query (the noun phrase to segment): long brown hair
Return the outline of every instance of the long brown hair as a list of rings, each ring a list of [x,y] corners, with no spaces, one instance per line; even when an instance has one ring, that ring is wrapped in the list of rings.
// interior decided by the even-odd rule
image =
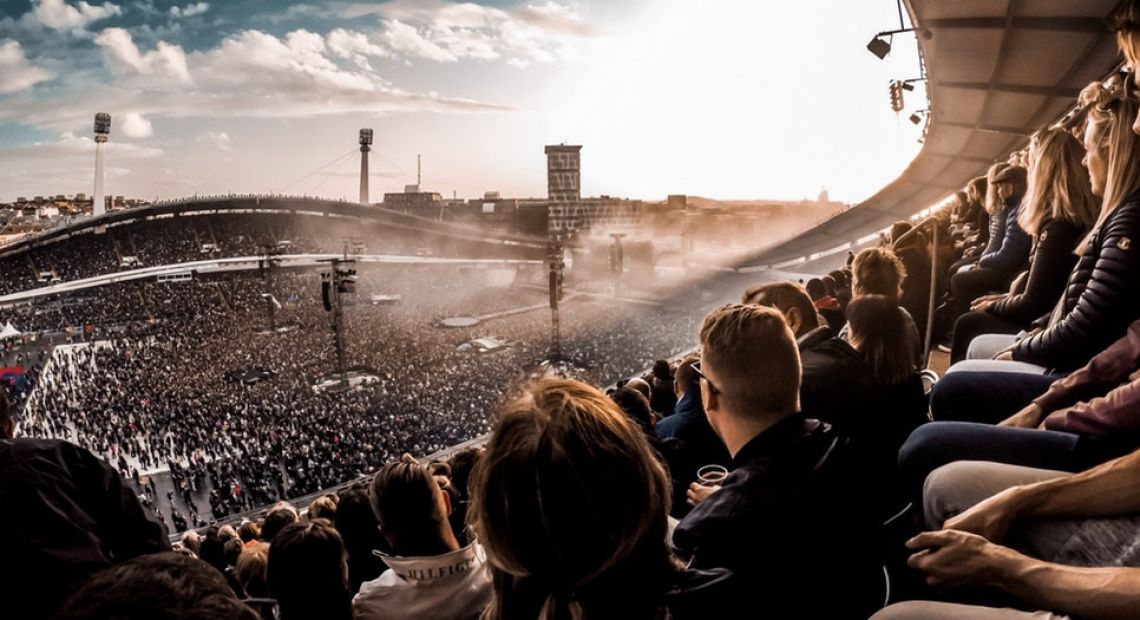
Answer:
[[[882,385],[891,386],[898,385],[915,374],[914,354],[917,346],[916,335],[896,301],[882,295],[867,295],[856,298],[847,306],[846,315],[850,326],[849,336],[852,346],[862,354],[870,366],[875,377]]]
[[[1029,172],[1029,187],[1024,204],[1019,213],[1018,222],[1027,233],[1035,237],[1040,233],[1043,223],[1050,219],[1066,221],[1078,225],[1085,231],[1090,230],[1097,219],[1100,205],[1092,190],[1088,171],[1082,163],[1085,152],[1082,144],[1064,129],[1048,129],[1035,135],[1031,148],[1032,165]]]
[[[677,567],[666,542],[670,479],[642,434],[603,393],[585,384],[572,380],[542,379],[529,386],[522,396],[505,405],[488,444],[487,452],[472,475],[470,522],[485,550],[494,585],[494,595],[483,617],[491,620],[581,619],[603,615],[610,617],[663,618],[663,593],[669,586],[669,576]]]

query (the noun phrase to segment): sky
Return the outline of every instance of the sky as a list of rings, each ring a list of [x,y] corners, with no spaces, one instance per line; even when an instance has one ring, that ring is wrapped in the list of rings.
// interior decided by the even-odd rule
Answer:
[[[422,155],[422,189],[470,198],[495,190],[506,196],[546,196],[544,144],[582,144],[582,193],[656,200],[678,193],[725,199],[803,199],[828,189],[832,198],[855,204],[896,178],[919,151],[921,130],[906,119],[926,105],[922,85],[908,94],[904,113],[889,110],[888,81],[920,77],[913,35],[896,35],[891,55],[882,61],[864,49],[874,33],[899,27],[895,0],[497,0],[493,1],[393,0],[374,2],[251,0],[122,0],[89,3],[75,0],[0,0],[0,202],[25,196],[93,191],[93,113],[110,112],[114,121],[106,155],[107,193],[149,199],[198,194],[275,192],[357,199],[359,169],[358,128],[375,130],[370,180],[373,201],[416,181],[416,155]]]

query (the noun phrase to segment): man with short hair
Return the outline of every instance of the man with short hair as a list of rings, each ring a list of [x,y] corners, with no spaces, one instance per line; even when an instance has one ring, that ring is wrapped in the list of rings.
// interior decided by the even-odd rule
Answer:
[[[672,538],[675,548],[695,569],[721,567],[732,570],[736,586],[731,594],[739,609],[795,611],[798,616],[827,618],[863,618],[883,600],[882,575],[872,544],[876,526],[858,512],[858,474],[846,464],[847,442],[828,425],[799,413],[800,360],[796,341],[783,316],[774,309],[751,305],[728,305],[709,313],[699,333],[703,359],[695,368],[701,377],[701,398],[710,424],[733,458],[732,467],[720,490],[710,495],[679,523]]]
[[[261,528],[260,537],[263,542],[271,543],[278,533],[286,527],[299,520],[299,514],[295,507],[284,501],[279,501],[271,507],[265,517]]]
[[[874,377],[865,359],[846,342],[834,336],[834,332],[822,322],[807,292],[801,286],[788,281],[752,286],[744,292],[743,303],[773,308],[781,312],[796,338],[802,366],[802,383],[800,389],[800,409],[807,415],[835,424],[841,424],[858,417],[867,407],[878,404],[871,402],[877,393]]]
[[[461,548],[450,526],[448,517],[451,512],[450,498],[425,468],[407,453],[397,461],[384,466],[375,476],[370,488],[370,499],[382,532],[394,553],[383,558],[389,567],[378,579],[364,583],[353,601],[353,615],[356,620],[399,618],[437,618],[441,619],[478,618],[491,599],[491,584],[482,548],[476,543]]]
[[[659,421],[654,429],[658,437],[662,439],[661,452],[668,464],[673,483],[673,505],[670,513],[679,519],[690,511],[685,495],[691,484],[697,481],[697,471],[704,465],[721,465],[727,467],[732,461],[723,444],[711,428],[702,406],[699,377],[692,366],[700,361],[698,356],[689,356],[678,365],[673,381],[674,389],[678,399],[674,414]]]
[[[3,559],[0,563],[0,598],[6,608],[19,610],[15,617],[30,619],[46,618],[98,571],[146,554],[171,550],[165,526],[146,510],[113,467],[86,450],[67,441],[52,439],[16,438],[16,416],[4,390],[0,388],[0,530],[5,536]]]

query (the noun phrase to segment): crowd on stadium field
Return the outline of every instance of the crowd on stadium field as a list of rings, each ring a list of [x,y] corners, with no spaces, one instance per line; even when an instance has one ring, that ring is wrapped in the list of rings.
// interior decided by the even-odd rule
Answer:
[[[492,619],[773,617],[994,620],[1135,618],[1140,607],[1140,313],[1140,246],[1140,97],[1131,74],[1116,74],[1083,90],[1076,110],[959,192],[953,202],[916,225],[898,222],[876,247],[851,253],[847,266],[802,284],[785,280],[740,287],[740,302],[709,308],[700,293],[656,309],[567,298],[563,328],[573,379],[539,373],[544,313],[522,313],[452,333],[424,327],[454,308],[500,308],[504,292],[480,290],[461,279],[403,275],[423,287],[400,306],[349,308],[350,358],[381,378],[373,387],[329,399],[312,391],[312,380],[331,364],[331,343],[312,274],[280,275],[282,323],[298,327],[282,336],[257,334],[261,293],[249,278],[227,278],[139,295],[218,294],[192,313],[134,328],[98,345],[56,351],[42,368],[21,415],[0,391],[0,530],[8,534],[0,575],[0,601],[26,618],[483,618]],[[185,533],[172,544],[166,527],[140,503],[119,454],[151,466],[168,462],[184,485],[211,484],[215,515],[301,494],[366,473],[371,477],[299,509],[283,500],[244,522]],[[1118,6],[1111,21],[1130,70],[1140,69],[1140,0]],[[480,357],[459,353],[454,342],[474,329],[517,342],[505,352]],[[486,444],[426,464],[413,458],[488,429]],[[925,332],[954,362],[937,383],[924,371]],[[645,376],[633,371],[648,360],[682,353],[695,335],[700,353],[656,361]],[[257,381],[227,383],[230,370],[257,371]],[[513,289],[509,303],[525,302],[526,293]],[[375,277],[398,290],[391,274]],[[603,392],[614,374],[627,377]]]

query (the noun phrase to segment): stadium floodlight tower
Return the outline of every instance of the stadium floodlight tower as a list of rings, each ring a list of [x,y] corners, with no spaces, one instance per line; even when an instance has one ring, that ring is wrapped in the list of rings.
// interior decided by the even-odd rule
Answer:
[[[102,112],[95,114],[94,127],[96,150],[95,169],[93,199],[93,216],[99,216],[105,214],[104,179],[103,146],[108,140],[111,126],[111,117],[109,113]]]
[[[359,140],[361,155],[360,190],[360,203],[365,204],[369,204],[369,178],[368,155],[373,143],[373,130],[369,128],[362,128],[359,132]]]

